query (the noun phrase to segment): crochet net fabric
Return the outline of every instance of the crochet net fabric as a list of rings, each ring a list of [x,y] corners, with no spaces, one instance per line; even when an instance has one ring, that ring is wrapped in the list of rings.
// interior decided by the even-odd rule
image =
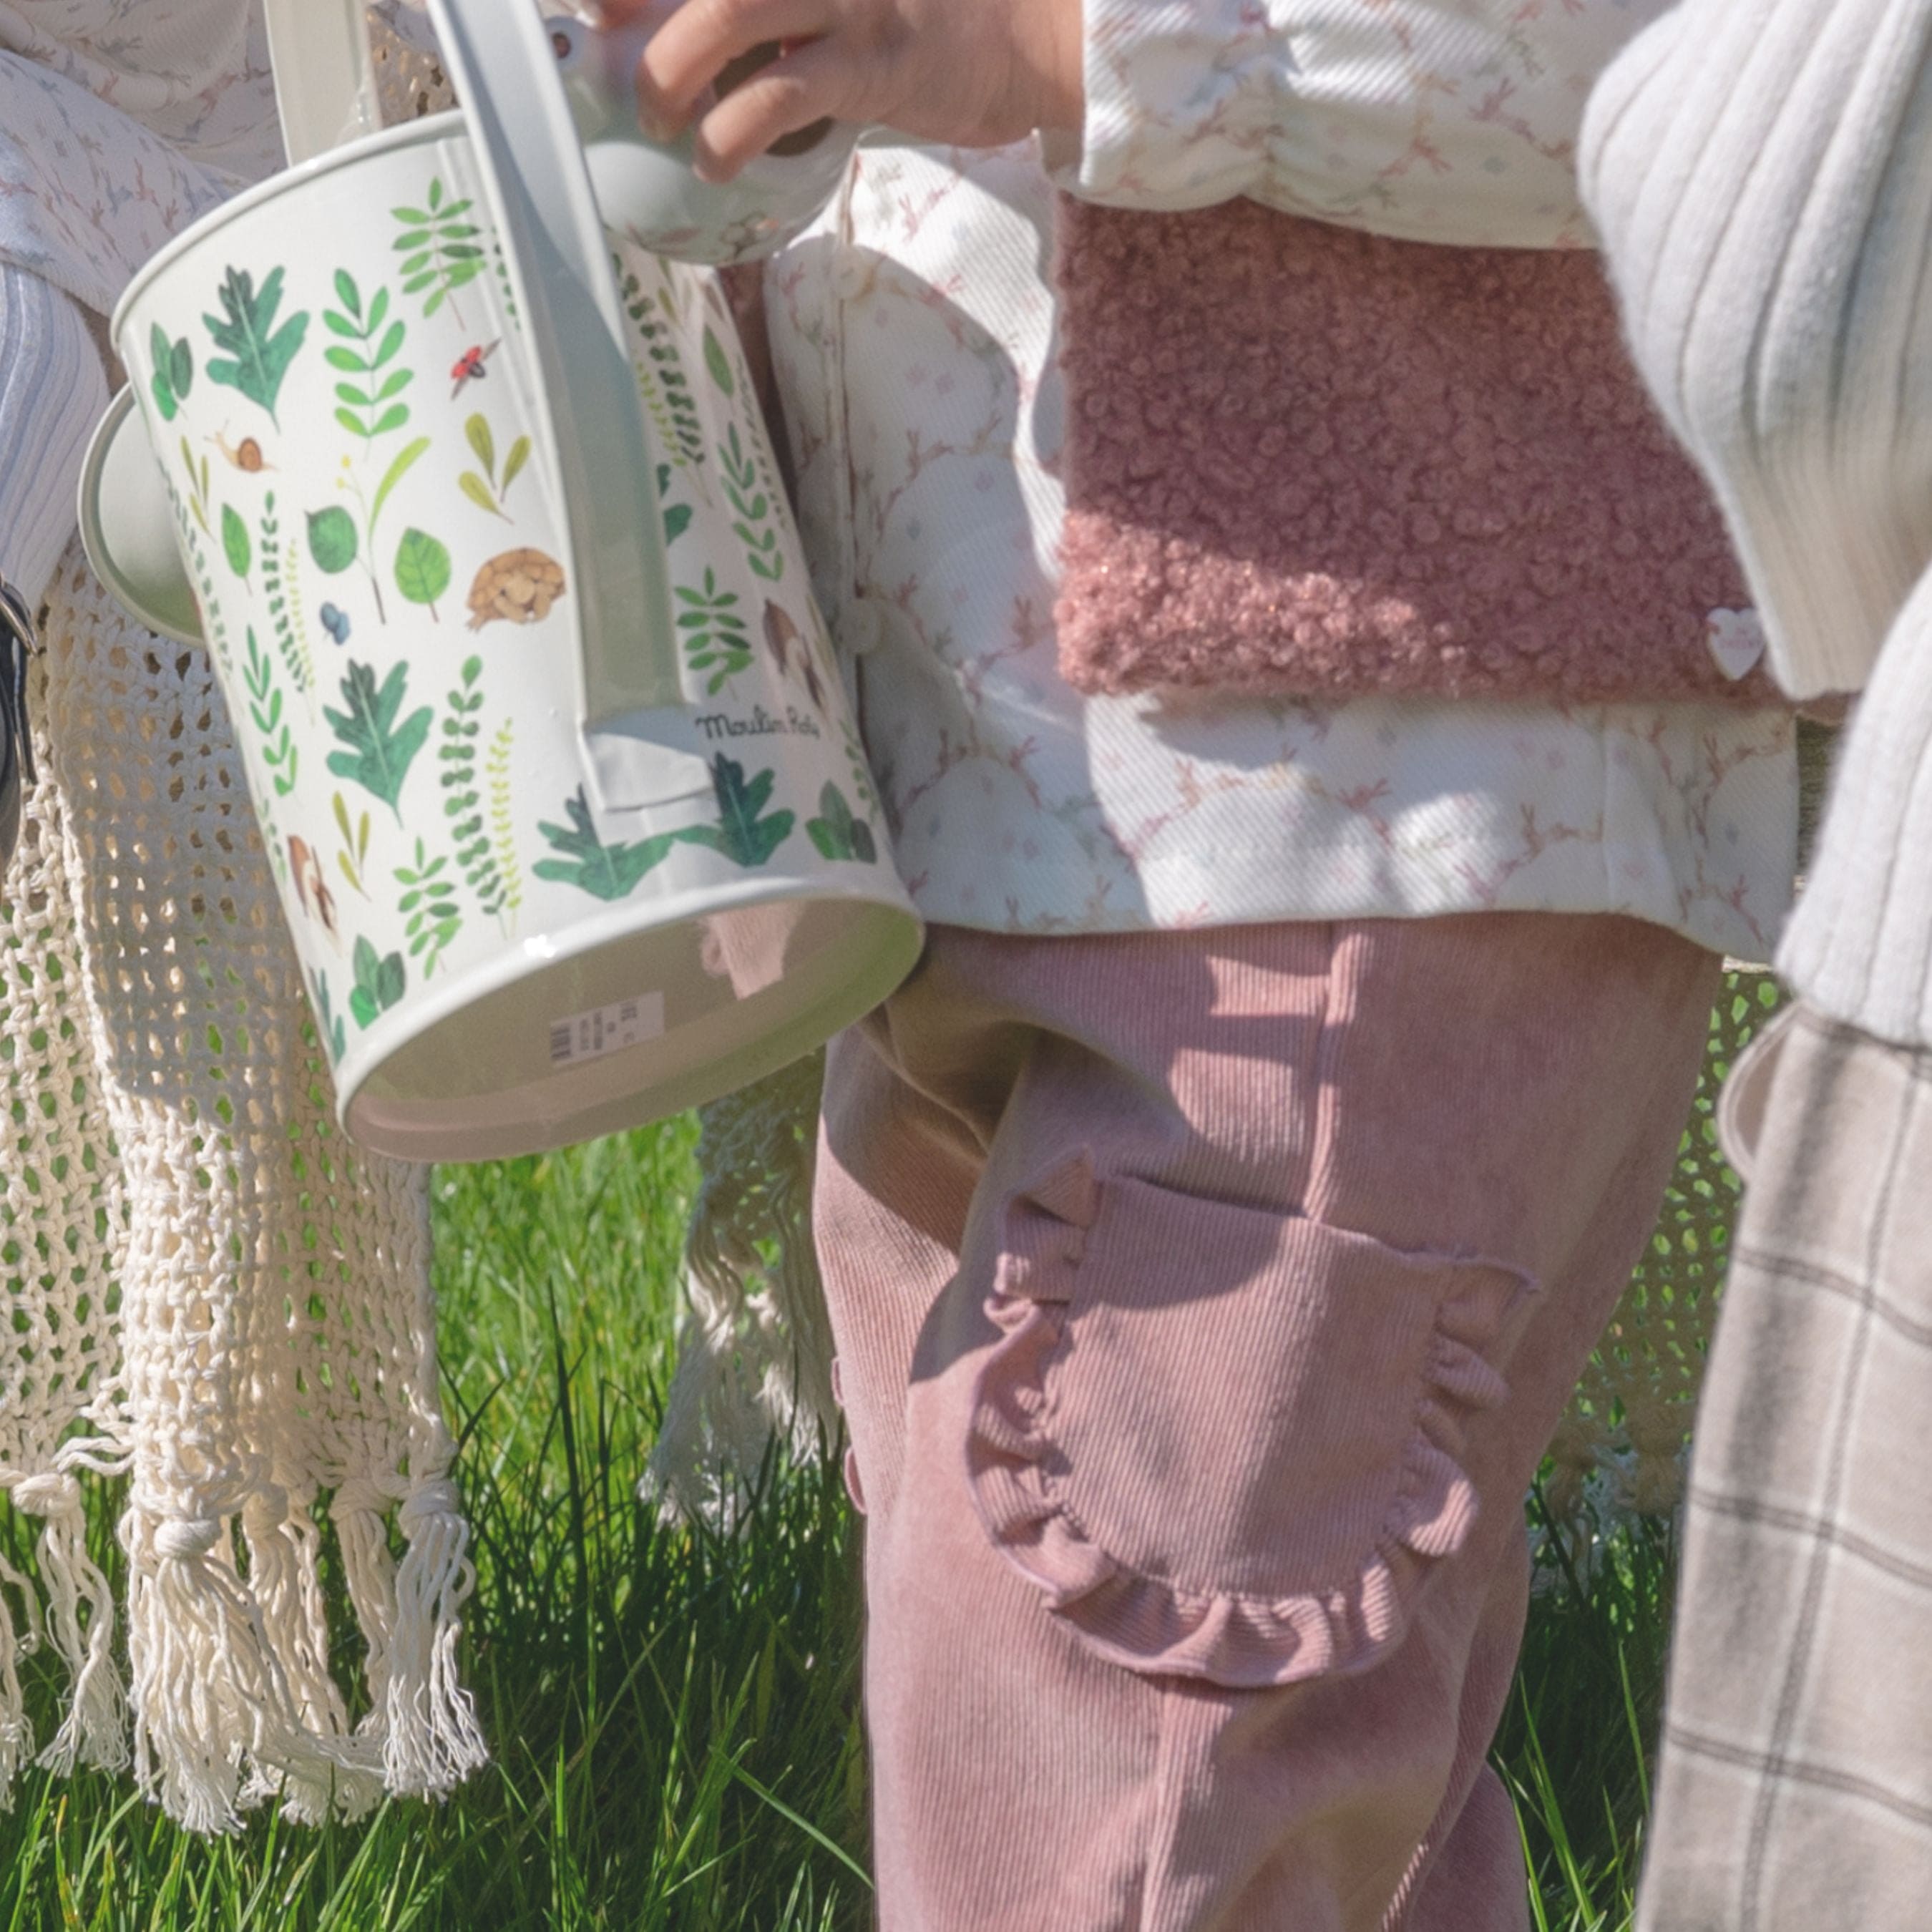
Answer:
[[[387,1792],[441,1795],[485,1760],[481,1733],[454,1666],[460,1611],[472,1580],[438,1393],[424,1174],[362,1153],[344,1139],[218,688],[206,658],[140,630],[92,578],[76,549],[50,592],[33,693],[40,782],[27,800],[21,845],[0,892],[0,1061],[9,1141],[0,1170],[0,1494],[37,1526],[35,1582],[0,1564],[0,1803],[22,1764],[125,1766],[174,1819],[199,1831],[231,1829],[246,1807],[274,1793],[298,1820],[362,1814]],[[85,1479],[129,1478],[121,1536],[130,1574],[121,1612],[86,1549]],[[448,104],[440,75],[418,50],[381,30],[377,56],[386,101],[398,118]],[[45,1641],[66,1667],[67,1711],[50,1740],[30,1736],[16,1662],[22,1646]],[[332,1674],[325,1556],[344,1584],[364,1644],[358,1685]]]
[[[50,598],[36,692],[41,776],[4,900],[8,950],[0,1017],[14,1142],[5,1167],[5,1281],[14,1318],[0,1341],[0,1481],[16,1508],[38,1516],[44,1607],[11,1576],[25,1631],[42,1622],[72,1677],[69,1713],[44,1762],[125,1762],[181,1822],[218,1830],[271,1792],[298,1819],[365,1811],[385,1792],[444,1792],[483,1760],[482,1740],[454,1668],[460,1609],[472,1579],[437,1393],[424,1175],[358,1152],[342,1138],[218,689],[205,655],[154,638],[122,614],[74,554]],[[125,1690],[116,1664],[114,1606],[85,1551],[80,1477],[128,1474]],[[366,1644],[362,1685],[352,1698],[332,1676],[322,1553],[330,1537]],[[0,1632],[0,1739],[10,1774],[28,1752],[9,1622]]]

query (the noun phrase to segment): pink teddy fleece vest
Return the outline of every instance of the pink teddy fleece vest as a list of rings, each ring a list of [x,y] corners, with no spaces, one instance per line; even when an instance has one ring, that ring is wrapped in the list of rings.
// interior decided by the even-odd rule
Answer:
[[[1058,622],[1064,674],[1088,693],[1203,686],[1261,695],[1331,698],[1376,692],[1588,702],[1718,698],[1760,705],[1780,701],[1761,667],[1736,674],[1747,590],[1714,500],[1641,388],[1595,255],[1586,252],[1461,248],[1402,243],[1283,214],[1245,200],[1176,215],[1120,212],[1062,198],[1060,233],[1069,505]]]

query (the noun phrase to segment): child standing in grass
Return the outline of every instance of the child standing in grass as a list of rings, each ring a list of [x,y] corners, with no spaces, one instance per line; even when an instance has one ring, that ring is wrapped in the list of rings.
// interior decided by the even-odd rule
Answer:
[[[696,119],[706,166],[722,173],[823,115],[890,125],[860,152],[838,208],[770,269],[766,292],[808,541],[931,946],[910,984],[831,1054],[817,1214],[867,1541],[868,1671],[880,1923],[890,1932],[1524,1927],[1526,1880],[1509,1799],[1484,1762],[1520,1643],[1528,1581],[1521,1496],[1654,1217],[1694,1084],[1721,954],[1765,955],[1786,907],[1795,814],[1790,731],[1752,669],[1757,643],[1708,504],[1634,394],[1574,196],[1571,140],[1592,76],[1656,5],[1507,6],[1412,0],[695,0],[670,8],[644,60],[647,113],[667,130]],[[728,60],[776,39],[785,56],[718,103],[705,92]]]

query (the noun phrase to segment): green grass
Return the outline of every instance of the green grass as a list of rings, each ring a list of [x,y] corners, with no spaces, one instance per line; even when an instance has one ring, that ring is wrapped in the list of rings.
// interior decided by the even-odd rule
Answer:
[[[436,1181],[437,1265],[448,1409],[464,1441],[459,1471],[476,1527],[478,1590],[468,1617],[467,1671],[496,1754],[496,1764],[446,1807],[389,1806],[363,1826],[311,1831],[260,1814],[234,1840],[205,1844],[176,1831],[116,1779],[26,1778],[0,1827],[0,1932],[406,1928],[622,1928],[630,1932],[828,1932],[868,1924],[863,1756],[856,1709],[857,1538],[833,1465],[764,1472],[743,1522],[730,1538],[661,1527],[633,1496],[670,1366],[679,1244],[694,1136],[684,1125],[542,1161],[442,1174]],[[1506,1724],[1498,1759],[1519,1794],[1545,1929],[1616,1932],[1625,1927],[1673,1562],[1660,1532],[1640,1528],[1591,1551],[1588,1577],[1552,1556],[1539,1582],[1518,1705]],[[96,1557],[118,1573],[109,1497],[96,1521]],[[28,1568],[22,1526],[0,1520],[0,1555]],[[55,1686],[43,1676],[32,1687],[44,1735]],[[353,1632],[339,1633],[345,1676],[356,1654]]]

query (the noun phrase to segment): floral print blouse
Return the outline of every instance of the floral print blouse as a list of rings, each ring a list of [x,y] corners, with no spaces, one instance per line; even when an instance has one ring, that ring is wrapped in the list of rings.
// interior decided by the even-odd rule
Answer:
[[[1696,703],[1588,707],[1375,698],[1322,704],[1168,695],[1084,699],[1058,677],[1052,611],[1064,500],[1057,471],[1063,429],[1050,273],[1053,186],[1033,145],[982,154],[868,142],[859,151],[842,205],[767,270],[767,304],[807,542],[830,625],[842,643],[903,872],[928,919],[1032,935],[1496,910],[1622,913],[1665,925],[1715,951],[1766,959],[1790,904],[1797,813],[1793,727],[1784,715]],[[1223,98],[1245,83],[1184,38],[1128,48],[1140,68],[1093,102],[1084,153],[1069,164],[1090,178],[1186,197],[1210,177],[1302,206],[1308,180],[1232,134]],[[1539,136],[1522,161],[1537,185],[1508,190],[1544,241],[1567,232],[1574,212],[1568,148]],[[1148,6],[1089,0],[1098,61],[1124,58],[1109,22],[1216,14],[1258,20],[1280,3]],[[1387,170],[1368,141],[1349,165],[1322,172],[1323,194],[1358,201]],[[1747,669],[1760,648],[1749,613],[1713,614],[1712,650]],[[1480,142],[1457,147],[1478,184],[1492,180]],[[1432,167],[1422,201],[1449,207]]]
[[[1661,922],[1713,948],[1763,958],[1787,907],[1796,806],[1791,728],[1782,717],[1690,705],[1589,709],[1366,700],[1326,706],[1196,698],[1081,699],[1057,677],[1051,608],[1060,516],[1048,177],[1031,146],[977,155],[886,146],[861,148],[841,206],[770,272],[775,346],[799,468],[802,516],[830,618],[844,641],[904,872],[929,917],[995,930],[1042,934],[1496,909],[1620,911]],[[1076,152],[1052,158],[1084,193],[1141,205],[1186,206],[1239,193],[1404,236],[1549,246],[1580,239],[1570,152],[1589,76],[1660,0],[1088,0],[1090,122]],[[104,311],[142,261],[215,202],[278,164],[279,146],[259,12],[245,0],[0,0],[0,261],[31,270]],[[1742,618],[1719,616],[1713,644],[1736,651]]]

